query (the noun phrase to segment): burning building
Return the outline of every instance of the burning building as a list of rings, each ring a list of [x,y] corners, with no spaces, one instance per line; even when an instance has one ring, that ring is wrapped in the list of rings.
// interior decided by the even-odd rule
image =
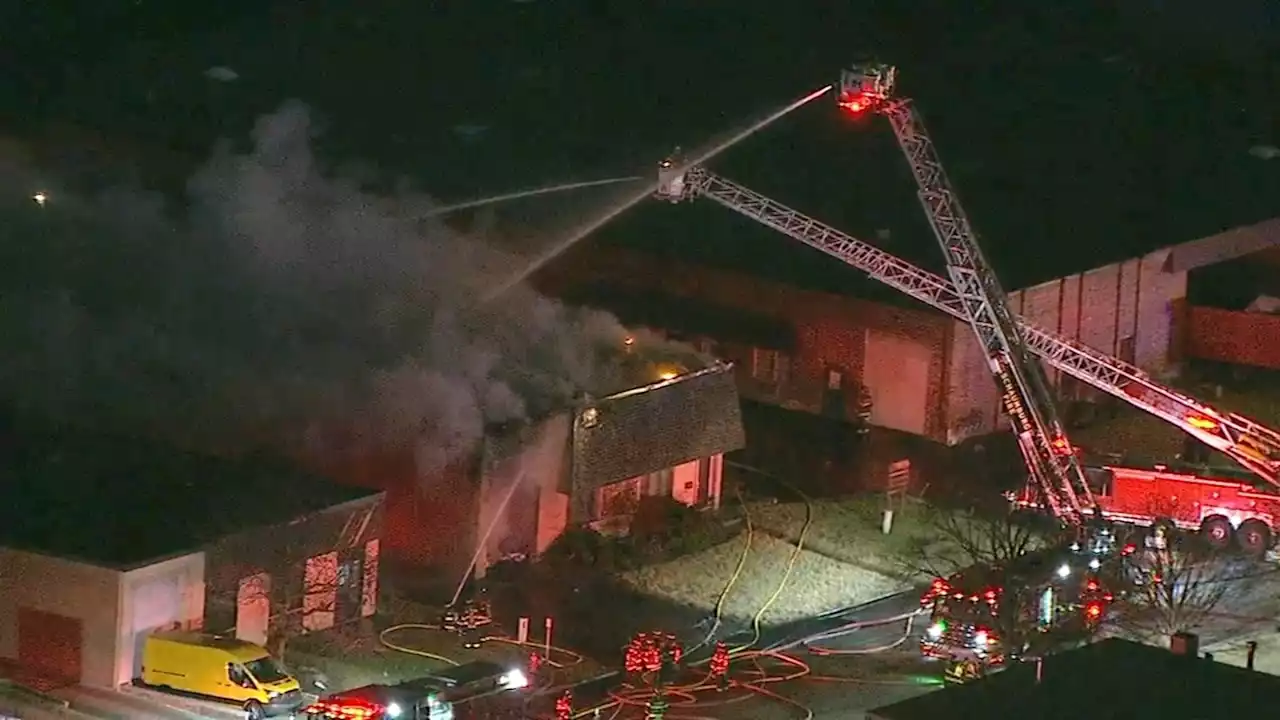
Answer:
[[[546,415],[516,426],[494,427],[472,454],[432,477],[415,481],[413,458],[404,452],[372,463],[365,457],[335,474],[388,491],[384,547],[388,557],[458,578],[474,562],[477,575],[502,558],[539,556],[567,527],[589,525],[605,531],[623,531],[635,505],[642,496],[668,495],[690,506],[713,508],[719,506],[724,454],[741,448],[745,441],[732,366],[688,353],[670,351],[655,355],[637,351],[622,360],[629,370],[615,378],[619,382]]]

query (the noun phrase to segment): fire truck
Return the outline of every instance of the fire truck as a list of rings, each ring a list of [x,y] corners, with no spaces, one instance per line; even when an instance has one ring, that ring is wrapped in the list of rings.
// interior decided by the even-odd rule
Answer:
[[[1107,520],[1142,527],[1167,530],[1180,529],[1199,532],[1212,547],[1223,550],[1234,543],[1251,555],[1262,555],[1271,547],[1275,538],[1274,525],[1280,517],[1280,496],[1259,486],[1258,482],[1249,478],[1234,478],[1224,474],[1213,476],[1162,466],[1141,468],[1118,465],[1090,465],[1086,469],[1093,490],[1096,506]],[[1024,508],[1040,508],[1041,504],[1034,488],[1027,486],[1013,496],[1014,504]]]
[[[522,670],[505,668],[494,663],[478,661],[447,669],[439,673],[393,685],[373,684],[335,693],[322,698],[302,710],[301,716],[309,720],[451,720],[471,717],[478,706],[485,705],[483,716],[503,716],[493,705],[509,706],[517,718],[525,700],[523,695],[510,693],[528,686],[528,679]]]
[[[922,610],[930,614],[929,624],[920,645],[923,656],[947,662],[947,679],[965,681],[1021,658],[1025,653],[1049,651],[1055,643],[1073,638],[1069,633],[1055,632],[1063,630],[1084,631],[1100,623],[1114,598],[1100,572],[1115,549],[1114,545],[1074,546],[1063,550],[1047,550],[1026,554],[1006,567],[976,567],[945,578],[936,578],[921,599]]]
[[[1149,527],[1170,526],[1204,531],[1212,543],[1229,544],[1234,538],[1253,552],[1268,547],[1275,538],[1272,508],[1280,505],[1280,432],[1238,414],[1222,411],[1183,392],[1165,386],[1134,365],[1037,326],[1013,313],[1001,284],[985,258],[913,101],[896,95],[896,68],[885,64],[863,63],[842,71],[838,82],[791,105],[789,111],[833,90],[839,107],[851,115],[882,115],[888,119],[917,184],[918,195],[946,261],[947,276],[938,276],[703,168],[698,162],[669,158],[659,166],[656,198],[673,203],[704,197],[831,256],[929,306],[968,323],[984,352],[1028,471],[1027,487],[1017,498],[1022,506],[1040,508],[1068,525],[1082,528],[1096,515]],[[1245,484],[1155,470],[1147,472],[1115,467],[1102,473],[1086,471],[1064,431],[1041,363],[1172,424],[1206,447],[1219,451],[1269,485],[1264,491]]]

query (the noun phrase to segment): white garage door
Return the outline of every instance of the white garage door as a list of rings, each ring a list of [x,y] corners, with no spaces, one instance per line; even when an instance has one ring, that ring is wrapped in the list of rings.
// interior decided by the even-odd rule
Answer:
[[[872,425],[923,435],[926,430],[930,349],[924,344],[891,334],[867,330],[862,381],[869,390],[873,400]]]
[[[183,606],[182,588],[178,577],[159,577],[145,580],[134,586],[131,596],[132,617],[129,624],[134,636],[133,645],[122,647],[122,652],[132,652],[132,657],[124,659],[123,667],[132,667],[132,677],[137,678],[140,672],[142,645],[147,634],[159,630],[170,629],[181,621]]]

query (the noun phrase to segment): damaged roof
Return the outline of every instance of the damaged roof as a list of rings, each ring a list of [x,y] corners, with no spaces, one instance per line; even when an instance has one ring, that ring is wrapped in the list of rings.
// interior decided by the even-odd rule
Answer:
[[[600,486],[676,466],[695,459],[741,449],[746,443],[732,365],[718,363],[700,371],[626,391],[583,404],[576,414],[572,438],[572,482],[575,489]]]
[[[73,429],[38,420],[1,417],[0,422],[0,469],[3,479],[0,507],[0,545],[122,570],[181,553],[193,552],[205,545],[241,531],[273,525],[358,500],[373,500],[381,491],[343,486],[298,470],[283,462],[258,457],[222,458],[183,451],[164,444],[131,437]]]

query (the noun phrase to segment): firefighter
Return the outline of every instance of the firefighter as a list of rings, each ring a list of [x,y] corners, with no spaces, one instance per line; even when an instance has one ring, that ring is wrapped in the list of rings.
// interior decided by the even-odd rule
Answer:
[[[480,647],[482,638],[481,633],[482,624],[481,617],[474,603],[468,602],[461,613],[459,627],[462,638],[463,647],[469,649],[475,649]]]
[[[868,388],[864,385],[859,385],[857,408],[858,428],[857,432],[864,435],[870,431],[873,408],[873,398]]]
[[[983,666],[974,658],[955,659],[949,663],[945,671],[944,680],[955,684],[963,684],[980,678],[983,674]]]

